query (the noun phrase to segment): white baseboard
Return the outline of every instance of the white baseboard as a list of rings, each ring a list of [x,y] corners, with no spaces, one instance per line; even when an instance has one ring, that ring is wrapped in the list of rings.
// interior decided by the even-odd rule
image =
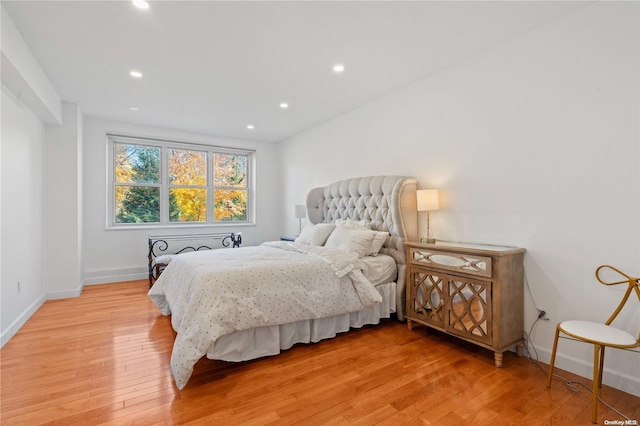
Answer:
[[[603,384],[636,396],[640,396],[640,377],[635,377],[612,368],[611,362],[607,363],[607,355],[605,352],[605,361],[603,377]],[[586,360],[574,357],[561,352],[561,346],[558,346],[558,350],[556,354],[555,367],[567,371],[585,378],[587,387],[590,388],[593,375],[593,370],[592,359]],[[541,349],[537,346],[536,351],[540,357],[540,361],[549,364],[551,357],[551,349]],[[612,348],[608,348],[609,360],[611,351],[616,350]]]
[[[81,284],[77,289],[51,292],[46,292],[46,300],[53,300],[70,298],[79,297],[84,287],[84,284]]]
[[[133,268],[124,268],[104,270],[89,271],[85,273],[84,280],[85,285],[94,285],[128,281],[148,279],[148,269],[144,267],[137,267]]]
[[[0,336],[0,348],[2,348],[20,329],[28,320],[44,303],[46,299],[44,294],[29,306]]]

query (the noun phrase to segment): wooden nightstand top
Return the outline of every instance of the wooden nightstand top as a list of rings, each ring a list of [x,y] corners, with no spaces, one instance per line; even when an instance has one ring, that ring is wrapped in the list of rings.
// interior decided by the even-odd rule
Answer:
[[[442,250],[458,253],[464,253],[487,254],[496,256],[507,255],[518,253],[523,253],[527,250],[518,247],[494,245],[488,244],[464,243],[462,242],[436,241],[436,243],[423,243],[411,241],[406,241],[405,245],[410,247],[423,249]]]

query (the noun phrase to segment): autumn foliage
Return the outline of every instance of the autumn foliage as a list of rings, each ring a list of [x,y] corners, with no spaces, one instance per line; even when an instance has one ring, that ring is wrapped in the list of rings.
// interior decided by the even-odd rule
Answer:
[[[162,147],[125,144],[117,143],[115,147],[115,187],[116,223],[147,223],[160,222],[161,197],[168,197],[169,213],[169,222],[207,222],[207,205],[213,205],[213,218],[214,222],[227,221],[247,221],[247,157],[243,155],[220,153],[212,153],[213,172],[211,177],[212,185],[207,185],[208,177],[208,153],[204,151],[170,148],[166,149],[167,167],[167,182],[163,186],[161,161]]]

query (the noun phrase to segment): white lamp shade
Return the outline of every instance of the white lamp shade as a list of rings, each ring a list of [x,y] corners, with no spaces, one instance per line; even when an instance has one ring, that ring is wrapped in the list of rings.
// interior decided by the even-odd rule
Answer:
[[[417,211],[431,211],[439,209],[439,197],[437,189],[429,189],[425,190],[417,190]]]
[[[296,205],[295,208],[295,218],[299,218],[299,219],[307,217],[306,216],[306,206],[304,205]]]

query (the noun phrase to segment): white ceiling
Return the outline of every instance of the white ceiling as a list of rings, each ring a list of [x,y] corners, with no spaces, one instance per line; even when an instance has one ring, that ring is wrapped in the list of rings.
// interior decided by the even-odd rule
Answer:
[[[148,11],[137,10],[129,1],[6,1],[2,4],[63,100],[78,104],[87,116],[253,140],[280,141],[319,124],[544,24],[585,5],[581,2],[471,1],[317,1],[250,2],[240,1],[151,1]],[[343,63],[347,70],[341,75],[333,74],[334,63]],[[144,78],[137,80],[128,76],[131,69],[142,71]],[[289,110],[280,110],[279,105],[283,100],[290,104]],[[254,130],[246,129],[249,122],[255,126]],[[130,111],[131,106],[139,107],[141,111]]]

